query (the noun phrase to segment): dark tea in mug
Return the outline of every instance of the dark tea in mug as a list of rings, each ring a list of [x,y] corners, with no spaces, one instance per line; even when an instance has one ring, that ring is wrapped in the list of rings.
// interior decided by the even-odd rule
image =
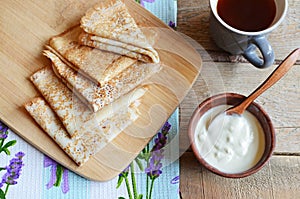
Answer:
[[[236,29],[243,31],[251,32],[255,32],[263,30],[269,27],[272,23],[275,17],[276,11],[276,6],[274,0],[219,0],[217,4],[217,11],[222,20],[230,26]]]

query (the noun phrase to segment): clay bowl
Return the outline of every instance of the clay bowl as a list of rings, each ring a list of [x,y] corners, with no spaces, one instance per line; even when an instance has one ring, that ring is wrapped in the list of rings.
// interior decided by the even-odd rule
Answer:
[[[216,174],[224,177],[233,178],[240,178],[248,176],[257,172],[267,163],[271,156],[275,147],[275,132],[271,121],[269,117],[265,111],[255,102],[251,103],[247,110],[255,116],[258,120],[262,126],[265,138],[265,148],[262,156],[255,166],[245,171],[238,173],[225,173],[208,164],[205,160],[200,154],[195,143],[195,131],[198,122],[202,115],[207,111],[212,108],[216,106],[228,104],[226,105],[236,105],[240,103],[245,97],[245,96],[239,94],[231,93],[222,93],[224,94],[219,94],[211,97],[202,102],[195,110],[190,120],[188,129],[188,133],[191,144],[192,149],[196,157],[201,164],[206,168],[212,172]]]

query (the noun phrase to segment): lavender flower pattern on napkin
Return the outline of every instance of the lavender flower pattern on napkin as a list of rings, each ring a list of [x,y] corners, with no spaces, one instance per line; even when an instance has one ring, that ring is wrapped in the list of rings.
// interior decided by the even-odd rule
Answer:
[[[114,190],[118,178],[106,183],[100,183],[89,181],[62,167],[57,163],[36,150],[25,142],[19,137],[9,130],[8,127],[0,122],[0,181],[1,185],[0,192],[0,199],[19,198],[19,194],[22,193],[21,198],[63,198],[105,198],[112,199],[123,195],[127,198],[124,180],[123,185],[118,191]],[[159,150],[151,152],[156,140],[153,140],[146,150],[148,151],[149,166],[144,160],[137,159],[133,162],[133,166],[129,165],[125,172],[128,178],[128,184],[134,183],[131,179],[132,171],[139,171],[139,178],[135,186],[136,192],[132,194],[132,198],[142,197],[137,192],[144,194],[143,199],[146,199],[146,177],[149,181],[148,186],[148,190],[150,190],[151,184],[150,176],[154,177],[157,176],[153,182],[153,193],[151,197],[157,199],[166,198],[176,198],[179,180],[178,173],[178,161],[168,167],[165,163],[168,153],[167,149],[163,152]],[[142,0],[136,0],[143,6],[149,9],[166,23],[175,18],[167,12],[172,12],[173,8],[170,4],[164,3],[168,1]],[[166,140],[170,142],[173,129],[174,131],[175,124]],[[143,165],[138,164],[139,161],[144,161]],[[19,150],[24,151],[26,155],[22,152],[18,153]],[[157,135],[156,138],[164,140]],[[18,139],[17,147],[13,147],[17,142]],[[158,162],[156,161],[162,158],[162,161]],[[26,190],[26,192],[20,192],[20,190]],[[171,121],[172,125],[177,123]],[[5,157],[3,162],[1,157]],[[170,27],[174,24],[169,23]],[[18,162],[19,167],[15,166]],[[150,197],[149,191],[147,198]],[[12,135],[13,139],[9,139]],[[143,179],[142,183],[139,179]],[[9,171],[6,169],[11,168]]]
[[[154,140],[154,144],[150,151],[150,142],[147,145],[134,161],[126,168],[124,170],[119,176],[117,186],[118,189],[125,180],[125,185],[127,190],[128,198],[131,199],[140,199],[144,198],[148,199],[152,199],[152,194],[155,180],[163,173],[162,168],[163,166],[161,161],[164,156],[164,148],[167,143],[168,135],[171,125],[169,122],[166,122]],[[142,171],[147,175],[145,176],[146,182],[146,190],[142,194],[138,192],[136,180],[136,175],[135,164],[139,167],[140,171]],[[143,165],[143,163],[147,164],[145,170]],[[119,197],[119,199],[126,199],[123,197]],[[130,184],[130,180],[131,178],[131,187]],[[130,179],[129,177],[130,173]]]
[[[15,157],[10,160],[10,162],[8,166],[1,167],[3,165],[0,165],[0,171],[6,171],[2,177],[1,181],[0,182],[0,199],[5,199],[7,195],[10,186],[15,185],[17,184],[17,180],[18,180],[21,174],[22,168],[24,165],[23,160],[22,160],[25,155],[26,154],[20,151],[15,154]],[[6,142],[7,137],[8,139],[8,127],[0,121],[0,153],[3,152],[7,155],[9,156],[10,152],[9,148],[15,145],[17,141],[15,140],[8,141]],[[4,186],[5,188],[3,192],[3,190]]]
[[[144,2],[152,3],[156,1],[154,0],[137,0],[135,1],[139,3],[143,6],[145,6]]]
[[[69,191],[68,174],[68,170],[64,168],[56,162],[47,156],[44,156],[44,167],[51,167],[51,174],[50,179],[46,186],[48,190],[54,186],[57,187],[61,186],[62,191],[64,194],[68,192]]]

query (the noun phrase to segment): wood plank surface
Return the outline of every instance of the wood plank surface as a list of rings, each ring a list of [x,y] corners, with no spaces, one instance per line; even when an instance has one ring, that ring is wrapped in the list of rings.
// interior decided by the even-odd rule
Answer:
[[[224,199],[255,199],[259,198],[268,199],[270,198],[275,199],[297,199],[300,195],[299,183],[300,179],[300,156],[273,156],[267,165],[260,171],[248,177],[239,179],[232,179],[221,177],[210,172],[200,165],[191,151],[182,155],[180,162],[181,167],[180,184],[181,182],[180,190],[183,199],[203,199],[201,198]]]
[[[274,125],[276,134],[276,147],[273,156],[268,164],[258,173],[243,179],[229,179],[218,176],[204,169],[196,159],[190,148],[190,142],[187,135],[188,122],[196,106],[208,97],[218,93],[229,92],[236,92],[245,95],[250,94],[274,69],[293,49],[300,47],[300,2],[296,0],[288,0],[289,6],[287,16],[281,25],[267,36],[275,52],[275,64],[267,69],[257,69],[250,64],[240,55],[231,55],[223,51],[216,46],[210,36],[209,29],[209,0],[178,0],[177,30],[185,35],[187,40],[198,50],[204,61],[201,73],[191,90],[180,105],[180,151],[182,155],[180,159],[181,176],[180,183],[180,190],[183,199],[193,198],[248,198],[288,198],[295,199],[300,197],[300,165],[300,62],[300,58],[285,77],[259,97],[256,101],[267,111]]]
[[[183,101],[180,106],[180,122],[181,142],[181,152],[187,149],[189,145],[189,141],[186,134],[189,120],[196,106],[208,97],[219,93],[228,92],[235,92],[245,95],[249,95],[259,84],[263,82],[274,69],[276,65],[264,70],[260,70],[247,63],[239,63],[241,64],[204,62],[201,73],[190,91]],[[270,117],[276,130],[277,142],[275,153],[300,153],[300,93],[300,69],[299,65],[295,65],[281,80],[255,100],[259,104],[266,110]]]
[[[173,30],[133,0],[124,0],[130,13],[142,29],[154,34],[149,36],[160,57],[162,69],[156,74],[140,84],[148,88],[146,93],[141,100],[141,104],[138,109],[139,113],[139,118],[123,131],[94,156],[89,159],[83,166],[78,167],[34,121],[25,110],[23,105],[39,94],[29,80],[30,75],[42,67],[51,65],[49,60],[42,56],[42,51],[49,38],[60,33],[71,26],[77,24],[88,8],[95,4],[99,0],[87,1],[62,0],[50,1],[30,0],[26,1],[18,0],[6,0],[0,2],[0,60],[1,64],[0,85],[1,94],[0,99],[0,118],[16,133],[39,150],[69,169],[89,179],[100,181],[106,181],[118,175],[133,160],[160,128],[177,107],[197,77],[201,68],[201,58],[192,46]]]
[[[215,61],[228,61],[237,62],[241,61],[245,62],[245,59],[241,56],[232,56],[224,52],[215,45],[210,36],[209,31],[209,0],[196,0],[192,1],[188,0],[178,0],[178,10],[177,23],[178,25],[177,30],[182,33],[186,34],[198,42],[209,54]],[[296,0],[288,0],[289,5],[287,15],[285,19],[279,27],[268,35],[268,38],[274,50],[275,54],[276,60],[280,60],[284,58],[287,54],[295,48],[300,47],[300,29],[299,24],[300,14],[299,10],[300,6],[300,1]]]

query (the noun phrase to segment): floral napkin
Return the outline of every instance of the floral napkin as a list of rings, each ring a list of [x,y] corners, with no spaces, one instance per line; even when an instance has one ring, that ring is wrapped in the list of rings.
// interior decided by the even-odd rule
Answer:
[[[144,199],[174,199],[179,198],[179,163],[178,159],[179,155],[178,110],[176,110],[158,133],[153,139],[130,165],[118,176],[112,180],[107,182],[98,182],[87,180],[63,167],[31,146],[2,123],[0,121],[0,199],[17,199],[21,198],[40,199]],[[174,27],[176,22],[176,1],[172,0],[136,0],[167,24]]]

